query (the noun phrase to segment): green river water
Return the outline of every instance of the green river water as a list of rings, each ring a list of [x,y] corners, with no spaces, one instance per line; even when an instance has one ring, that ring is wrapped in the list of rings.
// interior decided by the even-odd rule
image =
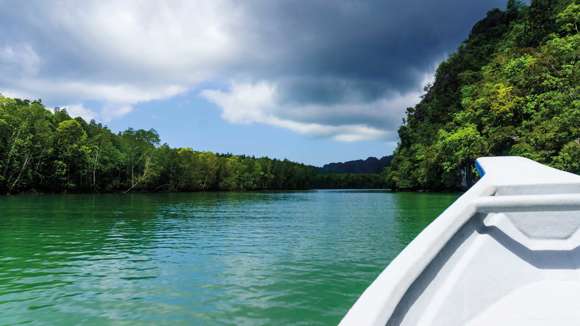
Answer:
[[[458,194],[396,193],[377,191],[306,191],[302,192],[152,194],[114,195],[26,195],[0,198],[0,325],[93,325],[108,324],[131,325],[335,325],[364,290],[384,268],[432,219],[457,198]]]

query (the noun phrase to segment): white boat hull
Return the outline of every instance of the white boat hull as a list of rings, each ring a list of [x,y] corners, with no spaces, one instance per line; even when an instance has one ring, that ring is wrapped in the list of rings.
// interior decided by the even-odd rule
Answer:
[[[363,294],[343,319],[341,325],[561,325],[580,325],[580,210],[580,176],[553,169],[524,158],[514,157],[478,158],[478,164],[485,174],[482,179],[428,226],[379,276]]]

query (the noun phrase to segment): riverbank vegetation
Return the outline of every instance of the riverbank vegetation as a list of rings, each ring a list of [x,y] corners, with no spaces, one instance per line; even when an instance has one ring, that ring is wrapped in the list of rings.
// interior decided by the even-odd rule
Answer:
[[[399,130],[400,142],[386,175],[388,184],[394,189],[427,189],[436,190],[457,188],[474,177],[473,163],[478,156],[511,155],[524,156],[560,169],[580,174],[580,65],[578,59],[580,52],[580,3],[576,0],[534,0],[527,6],[516,0],[509,0],[506,11],[494,10],[474,26],[469,37],[456,52],[438,67],[434,83],[426,88],[426,94],[418,105],[408,109],[404,123]]]
[[[117,133],[94,121],[87,122],[81,118],[73,118],[63,109],[48,110],[41,102],[0,97],[0,193],[39,192],[61,193],[66,192],[192,191],[237,191],[327,188],[379,188],[384,186],[384,181],[379,174],[343,174],[325,173],[316,167],[283,160],[194,151],[190,148],[172,148],[165,144],[161,145],[159,136],[155,130],[138,130],[130,129]]]

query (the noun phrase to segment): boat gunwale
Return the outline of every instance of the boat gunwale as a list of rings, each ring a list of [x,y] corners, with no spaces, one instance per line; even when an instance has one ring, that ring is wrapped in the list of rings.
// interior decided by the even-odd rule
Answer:
[[[487,157],[476,160],[476,168],[482,177],[477,183],[461,196],[441,214],[436,218],[414,239],[406,247],[379,275],[363,293],[340,322],[341,326],[386,325],[407,291],[420,276],[453,236],[475,216],[479,213],[492,208],[494,196],[496,207],[509,208],[507,202],[516,203],[513,199],[534,198],[544,197],[540,195],[514,196],[502,194],[497,196],[498,190],[507,187],[523,189],[552,185],[556,187],[563,186],[564,193],[568,192],[565,188],[580,186],[580,176],[544,166],[531,160],[519,157]],[[563,201],[569,203],[567,209],[580,207],[579,195],[558,195],[559,199],[551,196],[552,202],[544,201],[548,207],[557,208]],[[545,209],[546,205],[537,205],[535,209]],[[518,205],[520,209],[526,209],[525,205]],[[522,174],[513,174],[521,169]],[[506,165],[502,172],[502,165]]]

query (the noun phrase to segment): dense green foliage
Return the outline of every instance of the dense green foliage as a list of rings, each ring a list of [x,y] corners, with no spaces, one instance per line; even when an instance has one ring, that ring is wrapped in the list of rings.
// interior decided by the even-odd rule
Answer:
[[[325,189],[379,189],[386,188],[386,184],[383,176],[379,173],[330,173],[322,172],[317,175],[314,182],[316,188]]]
[[[580,17],[580,6],[577,0],[533,0],[529,7],[516,0],[509,0],[507,11],[491,10],[486,17],[475,25],[469,37],[456,52],[438,67],[433,85],[429,86],[421,102],[408,110],[404,123],[399,130],[400,142],[391,165],[386,171],[387,182],[391,187],[401,189],[456,189],[474,177],[473,164],[476,157],[495,155],[521,155],[566,171],[580,173],[580,66],[578,59],[580,52],[580,36],[578,32]]]
[[[54,192],[169,191],[250,190],[303,189],[313,188],[376,187],[384,186],[379,175],[341,175],[323,174],[315,167],[283,160],[219,154],[195,151],[189,148],[171,148],[167,145],[159,145],[160,139],[155,130],[127,130],[116,134],[95,120],[88,123],[80,118],[71,118],[65,110],[57,109],[53,112],[47,109],[38,101],[19,100],[0,96],[0,193],[15,193],[27,191]]]

